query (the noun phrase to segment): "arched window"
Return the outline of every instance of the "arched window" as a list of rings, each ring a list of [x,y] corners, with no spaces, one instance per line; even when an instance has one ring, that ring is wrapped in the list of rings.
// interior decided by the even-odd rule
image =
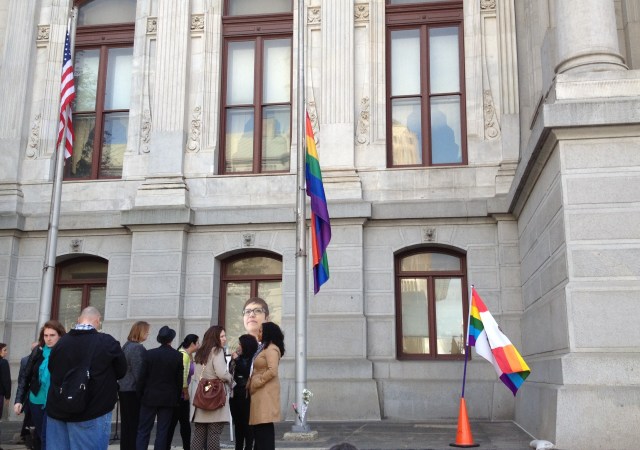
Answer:
[[[78,13],[74,52],[74,70],[76,97],[73,107],[74,142],[72,160],[65,165],[65,179],[89,179],[120,178],[122,174],[124,154],[126,150],[129,116],[136,0],[97,0],[77,1]]]
[[[104,317],[108,264],[106,260],[99,258],[76,258],[60,264],[56,267],[56,278],[51,317],[60,321],[67,330],[74,326],[82,309],[88,306],[95,306]]]
[[[271,321],[280,324],[282,311],[282,261],[280,257],[272,254],[264,253],[252,253],[235,256],[222,262],[220,309],[219,314],[220,322],[225,328],[228,340],[228,349],[233,350],[237,345],[237,340],[240,335],[245,334],[242,316],[243,305],[250,297],[259,297],[264,299],[269,306]]]
[[[452,359],[461,358],[464,354],[464,347],[468,306],[467,301],[466,263],[464,255],[439,248],[414,250],[396,256],[395,265],[396,333],[397,355],[399,359]]]

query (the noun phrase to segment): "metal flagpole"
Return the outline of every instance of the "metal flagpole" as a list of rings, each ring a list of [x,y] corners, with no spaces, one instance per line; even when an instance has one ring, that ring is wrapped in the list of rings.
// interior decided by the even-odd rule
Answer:
[[[64,147],[66,139],[62,139],[56,149],[55,167],[49,223],[45,257],[45,261],[43,272],[38,323],[36,330],[36,340],[42,326],[49,320],[51,311],[54,282],[56,257],[58,232],[64,164]],[[65,30],[70,30],[74,13],[68,18],[67,29]],[[63,132],[63,137],[66,133],[66,128]]]
[[[304,65],[304,34],[305,30],[304,9],[304,0],[298,0],[298,19],[297,60],[298,64],[297,99],[297,174],[296,243],[297,247],[296,260],[296,338],[295,372],[296,402],[299,412],[303,403],[303,391],[306,387],[307,369],[306,365],[307,307],[307,285],[306,214],[305,210],[306,206],[305,178],[306,132],[305,128],[306,118]],[[292,432],[305,433],[311,431],[306,422],[306,417],[296,414],[295,423],[292,428]]]

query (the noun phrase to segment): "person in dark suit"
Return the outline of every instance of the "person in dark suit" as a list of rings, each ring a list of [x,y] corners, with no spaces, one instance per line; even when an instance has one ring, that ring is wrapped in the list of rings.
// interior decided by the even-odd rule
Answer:
[[[149,444],[150,436],[154,421],[157,417],[156,437],[154,444],[154,450],[166,450],[168,446],[167,437],[174,411],[178,404],[182,392],[183,378],[183,358],[179,351],[170,347],[176,335],[175,331],[167,326],[163,326],[159,331],[157,339],[161,346],[147,351],[144,358],[142,375],[140,387],[142,391],[140,415],[136,444],[137,450],[146,450]]]
[[[4,401],[0,408],[0,419],[4,412],[4,407],[6,403],[8,405],[11,394],[11,381],[10,370],[8,362],[6,359],[8,355],[8,346],[4,343],[0,343],[0,395],[4,396]]]

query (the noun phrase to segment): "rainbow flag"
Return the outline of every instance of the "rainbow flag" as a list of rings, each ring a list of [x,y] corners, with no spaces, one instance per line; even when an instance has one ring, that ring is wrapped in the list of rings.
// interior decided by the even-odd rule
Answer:
[[[488,360],[494,367],[500,379],[512,392],[515,397],[518,390],[530,373],[530,369],[515,347],[510,341],[500,330],[498,325],[482,300],[472,286],[472,294],[469,317],[468,345],[475,347],[478,354]]]
[[[331,239],[331,231],[330,222],[322,179],[321,171],[312,128],[310,119],[307,112],[306,117],[306,193],[310,197],[311,209],[311,241],[313,261],[314,283],[314,294],[318,293],[322,284],[324,284],[329,278],[329,270],[326,250]]]

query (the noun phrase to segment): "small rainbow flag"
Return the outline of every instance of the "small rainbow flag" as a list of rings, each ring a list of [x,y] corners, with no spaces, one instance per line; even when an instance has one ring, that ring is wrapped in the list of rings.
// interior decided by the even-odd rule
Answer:
[[[515,397],[518,390],[530,373],[530,369],[515,347],[510,341],[500,330],[498,325],[482,300],[473,287],[469,317],[468,345],[475,347],[478,354],[492,363],[500,379],[512,392]]]
[[[326,251],[331,239],[331,231],[330,222],[322,179],[322,176],[311,123],[307,112],[306,117],[306,190],[307,194],[310,198],[311,208],[311,241],[313,261],[314,281],[314,294],[318,293],[322,284],[324,284],[329,278],[329,269]]]

